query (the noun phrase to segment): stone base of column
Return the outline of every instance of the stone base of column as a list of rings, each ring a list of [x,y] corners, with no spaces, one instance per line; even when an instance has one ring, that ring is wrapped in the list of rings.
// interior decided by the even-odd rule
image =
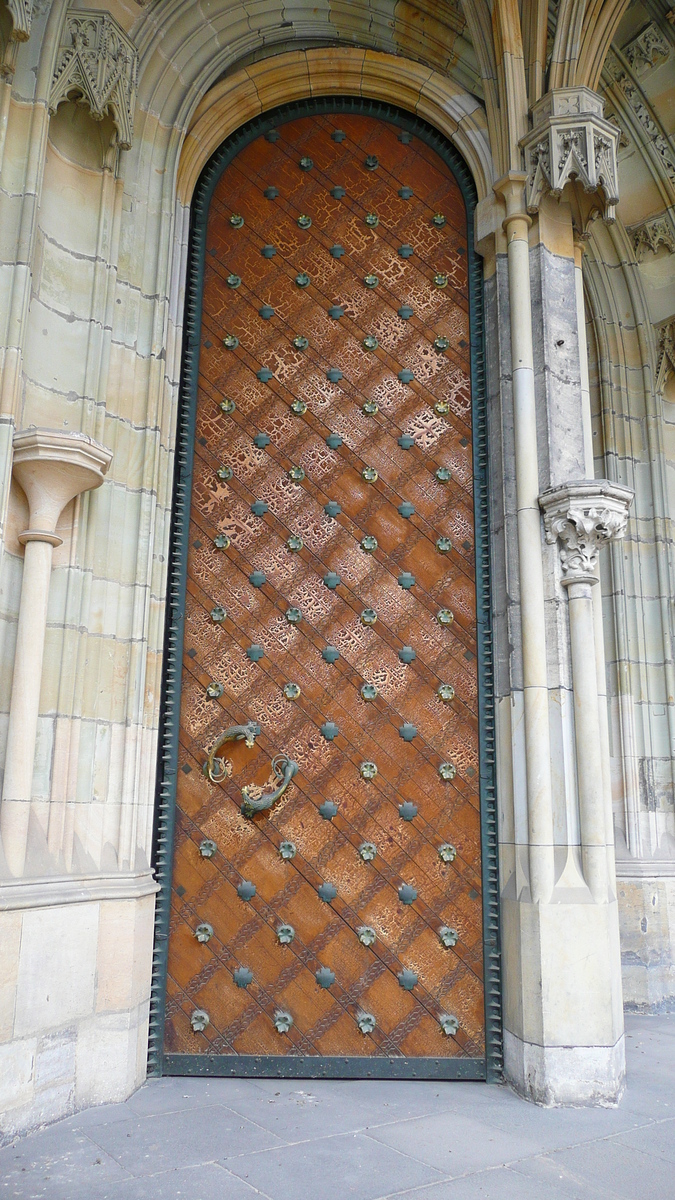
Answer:
[[[525,1042],[505,1029],[504,1040],[505,1074],[512,1087],[526,1099],[542,1106],[617,1106],[625,1088],[625,1044],[623,1034],[613,1046],[544,1046]]]
[[[569,862],[548,904],[533,904],[525,894],[521,900],[513,900],[506,891],[502,901],[502,936],[504,948],[504,999],[505,1077],[518,1093],[535,1103],[548,1106],[617,1105],[623,1092],[625,1074],[622,1001],[617,902],[594,904],[574,864]]]
[[[145,1081],[149,1007],[156,883],[148,870],[95,875],[0,881],[0,945],[3,951],[4,993],[0,1007],[0,1143],[93,1105],[123,1101]]]

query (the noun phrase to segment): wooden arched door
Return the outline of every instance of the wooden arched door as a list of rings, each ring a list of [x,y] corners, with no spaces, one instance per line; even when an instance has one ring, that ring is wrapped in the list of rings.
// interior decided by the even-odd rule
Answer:
[[[241,1074],[481,1076],[486,1072],[477,648],[467,223],[463,197],[451,169],[424,140],[370,114],[326,112],[283,121],[242,146],[214,186],[206,226],[189,523],[182,532],[186,578],[172,888],[164,1037],[164,1071]]]

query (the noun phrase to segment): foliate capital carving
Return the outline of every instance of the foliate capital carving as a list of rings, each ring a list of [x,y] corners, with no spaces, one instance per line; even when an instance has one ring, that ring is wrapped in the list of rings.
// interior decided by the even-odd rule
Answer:
[[[54,113],[61,102],[71,98],[83,98],[88,104],[93,118],[100,121],[109,112],[116,126],[119,146],[124,149],[130,149],[133,133],[133,117],[137,80],[138,54],[134,44],[110,13],[90,10],[71,10],[67,16],[55,67],[49,104],[50,113]]]
[[[12,28],[11,39],[17,41],[27,41],[30,35],[33,13],[33,0],[7,0],[7,4],[12,21]]]
[[[583,480],[548,489],[538,498],[544,517],[546,540],[550,545],[559,542],[560,559],[562,570],[562,585],[567,586],[576,583],[597,583],[598,552],[609,541],[622,539],[627,528],[628,511],[634,495],[630,488],[604,480]]]
[[[619,200],[617,158],[620,130],[604,118],[604,103],[601,97],[586,87],[556,89],[546,94],[532,109],[533,128],[521,141],[527,170],[526,201],[528,212],[536,212],[546,192],[559,199],[568,184],[578,182],[586,193],[594,195],[605,222],[610,223],[615,220],[615,207]]]

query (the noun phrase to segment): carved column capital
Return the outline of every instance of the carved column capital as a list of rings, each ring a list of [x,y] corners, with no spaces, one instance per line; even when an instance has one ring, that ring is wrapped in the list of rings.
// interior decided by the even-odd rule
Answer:
[[[629,510],[634,494],[630,488],[604,480],[581,480],[548,489],[538,498],[544,515],[546,540],[550,545],[558,541],[562,571],[562,585],[567,586],[578,583],[595,584],[598,578],[597,571],[598,552],[608,541],[622,539],[626,530]]]
[[[620,129],[604,118],[604,102],[598,94],[585,87],[555,89],[544,96],[532,107],[533,128],[521,141],[527,171],[526,200],[528,212],[537,212],[543,195],[548,192],[559,199],[568,184],[580,184],[585,194],[594,196],[594,209],[599,209],[606,223],[613,222],[619,197],[618,184],[617,153]]]
[[[53,114],[61,102],[70,98],[82,98],[88,103],[92,117],[99,121],[109,112],[115,123],[120,149],[130,149],[133,133],[133,118],[137,83],[138,55],[135,45],[114,18],[107,12],[79,9],[68,11],[55,64],[48,109]]]

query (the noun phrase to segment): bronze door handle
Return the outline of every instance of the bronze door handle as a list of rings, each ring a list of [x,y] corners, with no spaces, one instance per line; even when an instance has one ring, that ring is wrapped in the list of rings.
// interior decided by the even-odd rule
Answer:
[[[245,724],[229,727],[219,737],[209,753],[203,768],[203,772],[213,784],[221,782],[231,774],[231,765],[228,760],[216,757],[218,751],[226,742],[236,740],[245,740],[246,745],[251,748],[254,744],[255,738],[261,734],[261,727],[255,722],[251,721]]]
[[[255,813],[269,809],[282,796],[292,779],[299,770],[299,765],[283,752],[272,760],[272,770],[280,782],[278,787],[268,794],[263,793],[257,797],[249,796],[249,785],[242,788],[242,794],[244,801],[241,807],[242,814],[247,817],[252,817]]]

